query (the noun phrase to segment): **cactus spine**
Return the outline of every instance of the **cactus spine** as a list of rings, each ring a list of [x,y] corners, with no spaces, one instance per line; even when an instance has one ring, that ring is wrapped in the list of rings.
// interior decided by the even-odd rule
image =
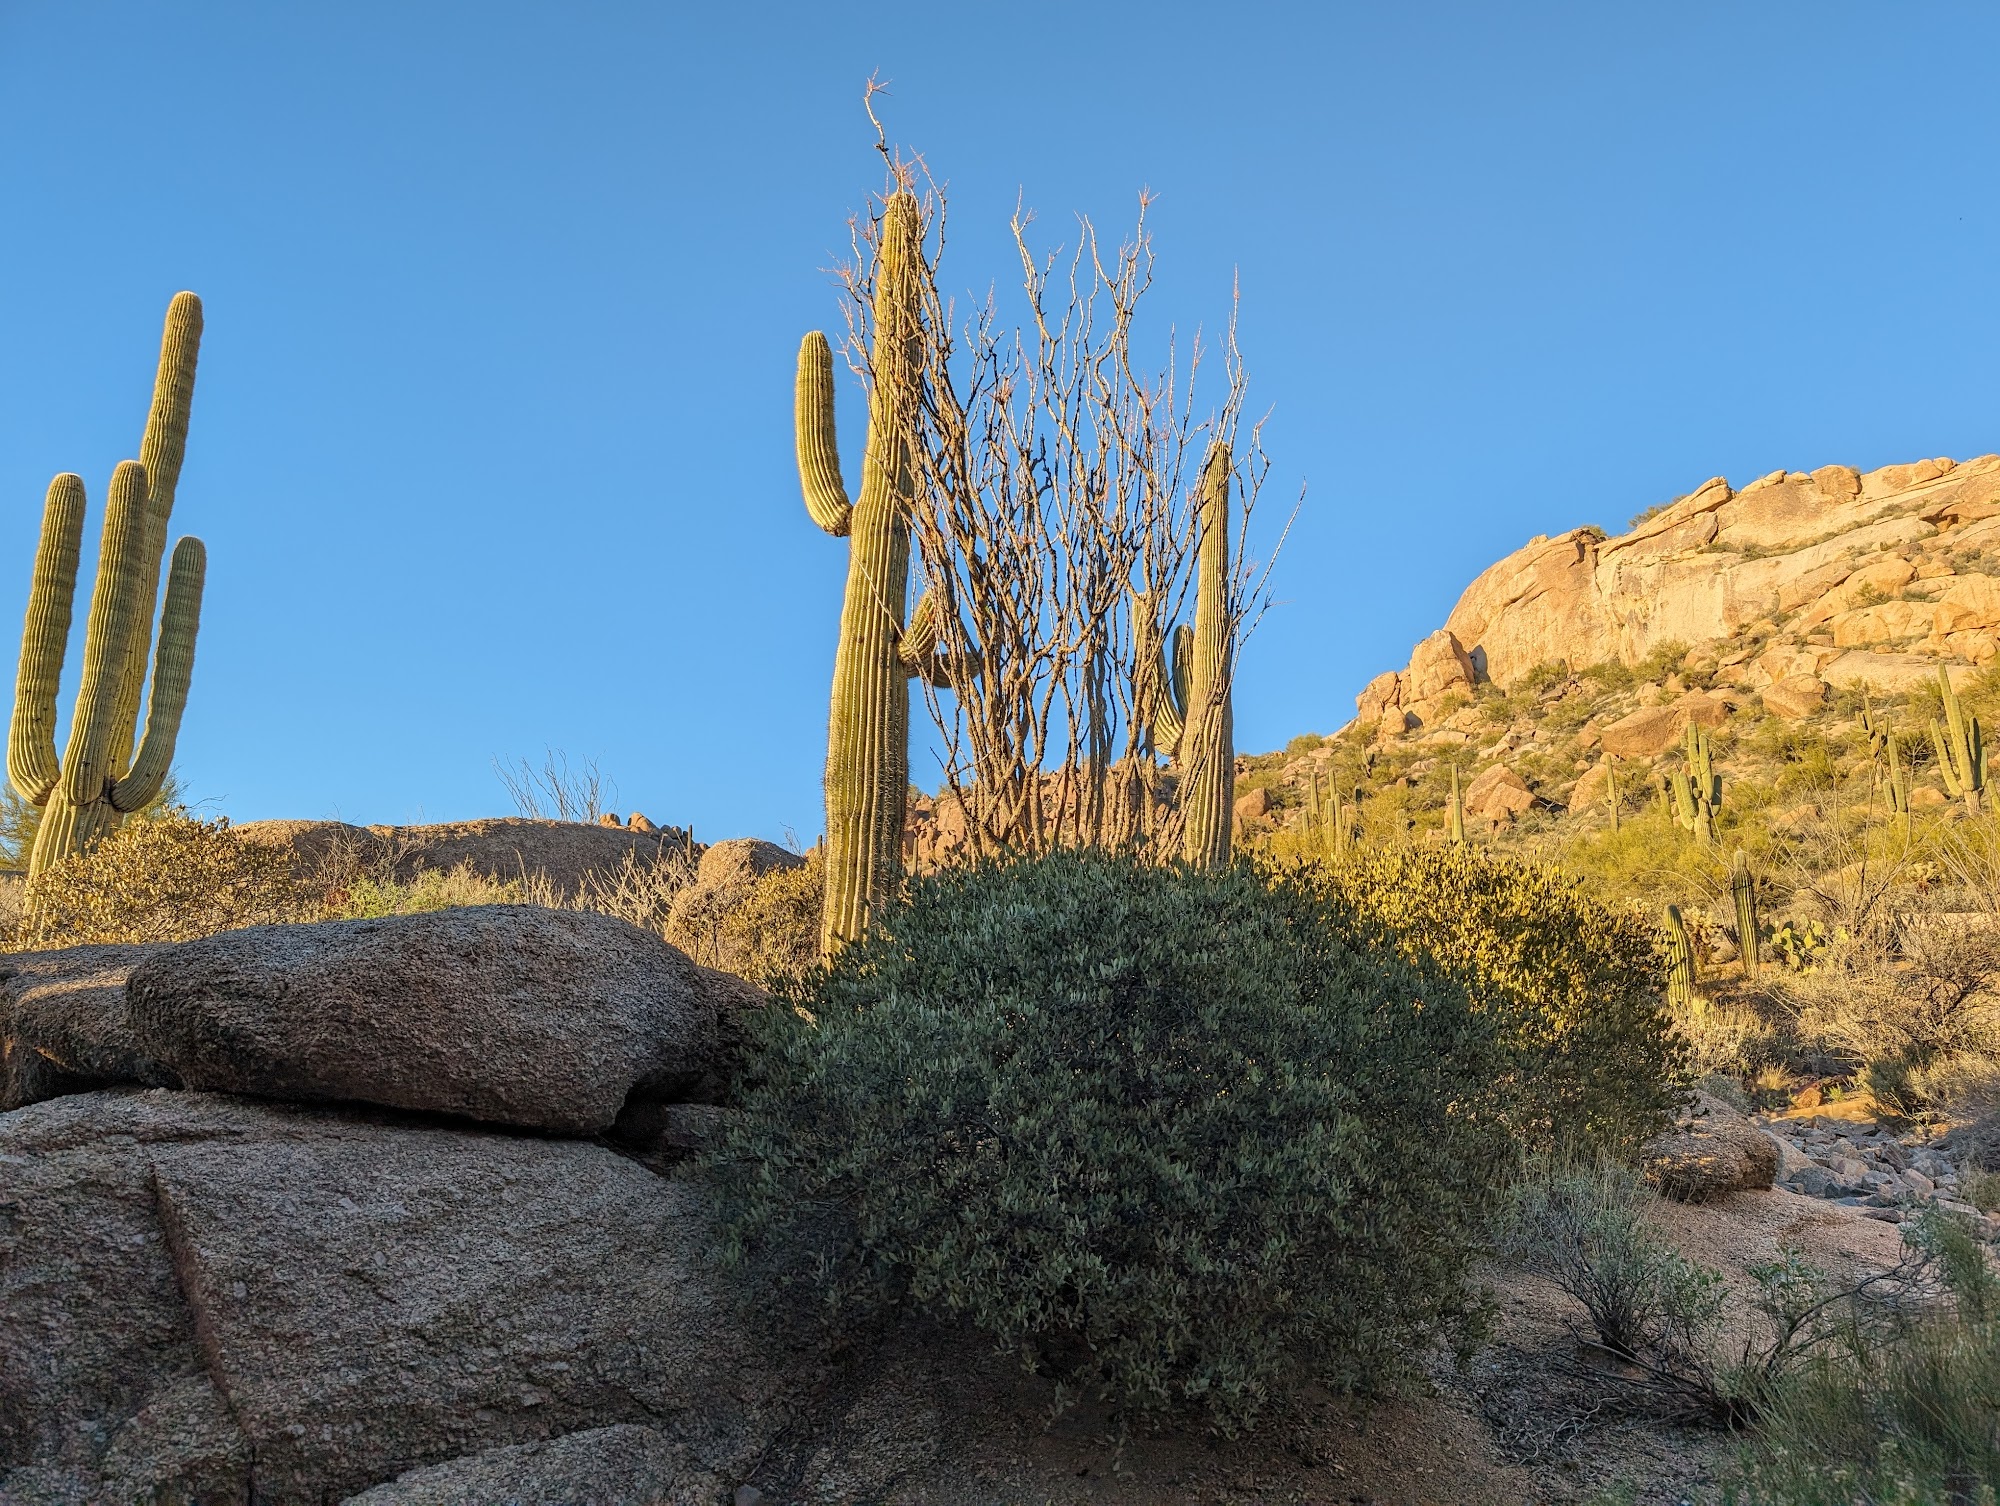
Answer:
[[[1667,989],[1669,1004],[1678,1010],[1690,1011],[1696,1003],[1695,986],[1696,977],[1694,951],[1678,907],[1670,904],[1665,907],[1664,920],[1666,933]]]
[[[1734,854],[1731,879],[1738,947],[1746,977],[1755,979],[1759,966],[1759,929],[1757,919],[1754,881],[1742,849],[1738,848]]]
[[[1201,479],[1195,625],[1191,630],[1184,624],[1175,629],[1172,674],[1164,676],[1154,730],[1161,746],[1177,748],[1176,762],[1180,768],[1184,859],[1195,866],[1220,866],[1230,861],[1234,779],[1232,690],[1233,632],[1228,603],[1230,568],[1229,535],[1231,451],[1219,441],[1209,448]]]
[[[1945,667],[1941,665],[1937,671],[1945,715],[1943,723],[1933,720],[1931,732],[1941,774],[1948,793],[1954,798],[1963,799],[1970,813],[1979,813],[1984,784],[1985,764],[1981,726],[1977,717],[1968,717],[1961,708]]]
[[[85,642],[83,671],[66,751],[59,761],[55,746],[56,698],[72,618],[85,510],[84,483],[71,473],[56,477],[48,492],[24,631],[8,753],[8,779],[20,798],[44,809],[29,864],[31,880],[55,861],[86,850],[158,795],[170,769],[190,683],[205,569],[205,549],[198,538],[183,538],[174,548],[155,652],[152,638],[161,567],[187,434],[202,324],[200,299],[184,291],[170,301],[160,360],[138,462],[121,462],[111,483]],[[144,735],[133,752],[142,704],[145,710]],[[148,655],[152,658],[151,694],[147,696]]]
[[[821,945],[827,956],[858,937],[900,884],[908,765],[909,677],[929,670],[938,624],[928,598],[905,627],[912,478],[906,438],[917,381],[919,216],[915,196],[897,191],[885,204],[873,306],[872,386],[859,501],[850,503],[841,475],[835,439],[832,355],[823,333],[808,333],[799,350],[795,399],[797,455],[805,506],[813,521],[832,536],[849,538],[849,561],[831,695],[825,784],[827,862]]]
[[[1463,845],[1465,841],[1464,810],[1458,768],[1455,763],[1451,767],[1451,782],[1448,808],[1447,833],[1449,841],[1457,845]]]

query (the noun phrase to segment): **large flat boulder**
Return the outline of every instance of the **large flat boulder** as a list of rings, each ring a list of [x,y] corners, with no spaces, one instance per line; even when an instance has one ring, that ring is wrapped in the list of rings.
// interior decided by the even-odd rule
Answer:
[[[125,1090],[71,1096],[0,1116],[0,1499],[238,1501],[319,1506],[447,1460],[633,1423],[662,1435],[627,1463],[741,1481],[769,1434],[775,1374],[797,1361],[743,1334],[713,1274],[701,1194],[593,1144],[417,1122],[382,1113],[289,1107],[192,1092]]]
[[[115,1084],[177,1086],[176,1074],[139,1048],[128,1026],[125,985],[134,966],[166,949],[163,945],[87,946],[0,956],[0,1111],[62,1095]]]
[[[737,998],[659,937],[609,915],[500,904],[378,919],[248,928],[182,944],[149,958],[133,971],[126,988],[132,1033],[143,1051],[191,1087],[306,1102],[343,1101],[449,1113],[501,1124],[586,1136],[608,1128],[633,1093],[665,1099],[713,1095],[733,1044]]]

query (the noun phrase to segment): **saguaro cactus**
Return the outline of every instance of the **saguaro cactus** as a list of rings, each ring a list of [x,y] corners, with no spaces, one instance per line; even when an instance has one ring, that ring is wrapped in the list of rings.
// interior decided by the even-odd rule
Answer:
[[[158,795],[169,772],[190,683],[205,566],[202,541],[184,537],[174,548],[156,653],[151,650],[161,567],[186,439],[202,325],[202,307],[195,294],[182,292],[170,302],[140,461],[121,463],[112,478],[85,643],[83,673],[65,754],[59,761],[55,744],[56,700],[72,617],[85,511],[84,483],[72,473],[55,477],[48,493],[26,617],[8,752],[8,778],[20,798],[45,809],[30,858],[31,878],[59,859],[85,850]],[[133,752],[142,702],[146,712],[144,738]],[[153,660],[151,692],[147,697],[147,662]]]
[[[1759,966],[1759,938],[1754,881],[1743,850],[1739,848],[1734,853],[1731,879],[1738,947],[1746,977],[1755,979]]]
[[[1451,769],[1451,780],[1448,809],[1448,838],[1453,844],[1462,845],[1466,842],[1463,801],[1457,764],[1452,764]]]
[[[823,333],[807,334],[799,349],[795,409],[797,454],[805,505],[814,522],[831,535],[849,537],[849,561],[831,695],[825,784],[827,860],[821,946],[828,955],[859,936],[900,883],[908,766],[909,677],[931,667],[938,627],[931,600],[921,603],[905,631],[912,473],[906,445],[906,425],[917,382],[919,214],[914,195],[898,191],[885,204],[873,307],[872,386],[859,501],[851,503],[843,483],[835,439],[832,353]]]
[[[1667,777],[1676,819],[1683,828],[1693,834],[1701,845],[1708,846],[1713,840],[1715,814],[1719,811],[1722,795],[1721,777],[1713,772],[1708,734],[1700,725],[1689,724],[1685,743],[1687,770],[1683,773],[1669,772]]]
[[[1154,724],[1160,746],[1174,747],[1181,774],[1180,796],[1184,817],[1183,856],[1191,865],[1225,865],[1230,859],[1234,779],[1232,688],[1234,637],[1228,604],[1230,577],[1229,514],[1232,452],[1219,441],[1209,448],[1201,479],[1195,625],[1175,628],[1173,673],[1158,677],[1165,682]]]
[[[1620,830],[1620,799],[1616,777],[1616,758],[1606,757],[1606,796],[1610,830],[1615,833]]]
[[[1941,665],[1937,671],[1945,715],[1943,723],[1933,720],[1931,732],[1941,774],[1948,793],[1954,798],[1963,799],[1969,812],[1978,814],[1984,787],[1985,763],[1981,726],[1977,717],[1968,717],[1960,706],[1946,668]]]
[[[1907,820],[1910,814],[1908,775],[1901,758],[1898,740],[1891,729],[1886,733],[1884,741],[1887,769],[1887,787],[1890,809],[1895,816]]]
[[[1695,986],[1696,976],[1694,951],[1678,906],[1670,904],[1665,907],[1666,954],[1668,966],[1667,991],[1670,1005],[1681,1011],[1691,1010],[1696,1002]]]

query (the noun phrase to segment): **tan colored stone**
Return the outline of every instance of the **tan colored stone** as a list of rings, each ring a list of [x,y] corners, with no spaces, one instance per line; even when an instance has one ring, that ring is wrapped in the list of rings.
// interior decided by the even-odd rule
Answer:
[[[1934,630],[1939,633],[2000,627],[2000,578],[1981,574],[1959,577],[1943,594],[1932,609]]]
[[[1520,775],[1503,764],[1493,764],[1480,773],[1465,789],[1463,799],[1467,813],[1495,822],[1508,821],[1533,807],[1535,798]]]
[[[1375,736],[1379,739],[1391,739],[1401,737],[1409,727],[1410,719],[1400,707],[1391,707],[1383,711],[1376,725]]]
[[[1947,798],[1943,792],[1931,786],[1918,786],[1911,789],[1909,796],[1909,803],[1912,810],[1937,808],[1947,804]]]
[[[1602,804],[1605,800],[1611,776],[1610,766],[1603,761],[1590,766],[1582,773],[1571,790],[1568,803],[1571,811],[1576,812]]]
[[[1821,676],[1837,689],[1855,685],[1865,685],[1871,689],[1889,693],[1903,693],[1936,680],[1937,661],[1917,654],[1852,651],[1840,655],[1822,669]],[[1954,688],[1964,688],[1977,672],[1969,666],[1956,666],[1949,670]]]
[[[1926,635],[1933,628],[1934,610],[1927,602],[1889,601],[1840,613],[1828,623],[1834,645],[1841,648],[1858,648],[1876,644],[1901,642]]]
[[[1766,686],[1761,695],[1764,707],[1774,715],[1790,720],[1806,717],[1822,709],[1830,689],[1825,682],[1812,675],[1796,675]]]
[[[1406,706],[1437,701],[1453,691],[1471,692],[1477,681],[1474,665],[1458,638],[1447,628],[1432,634],[1417,645],[1403,679],[1402,702]]]
[[[1268,814],[1271,808],[1269,792],[1266,788],[1259,787],[1237,797],[1234,803],[1234,816],[1238,822],[1260,819]]]
[[[1732,707],[1726,697],[1696,691],[1685,694],[1672,704],[1672,708],[1682,717],[1682,731],[1689,723],[1712,728],[1721,726],[1726,720]]]
[[[1372,679],[1357,697],[1357,712],[1360,719],[1367,722],[1378,722],[1387,709],[1400,705],[1401,676],[1394,671],[1388,671]]]
[[[1842,465],[1829,465],[1813,471],[1810,477],[1822,495],[1831,500],[1847,501],[1860,496],[1862,488],[1860,475],[1853,467]]]
[[[1672,746],[1681,738],[1686,724],[1677,708],[1664,706],[1641,708],[1601,728],[1600,739],[1603,751],[1616,757],[1646,759],[1656,756]]]

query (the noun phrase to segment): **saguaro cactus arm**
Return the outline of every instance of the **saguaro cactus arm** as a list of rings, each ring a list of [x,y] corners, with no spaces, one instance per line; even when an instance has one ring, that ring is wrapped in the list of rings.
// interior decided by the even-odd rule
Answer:
[[[798,355],[795,394],[795,438],[804,503],[813,521],[831,536],[844,537],[850,532],[853,510],[842,479],[836,439],[832,356],[828,341],[822,332],[812,331],[803,338]]]
[[[148,489],[138,605],[140,628],[129,645],[119,695],[111,758],[112,775],[122,775],[130,763],[134,731],[145,694],[151,632],[158,600],[159,578],[186,447],[204,313],[198,296],[182,291],[171,300],[164,324],[160,356],[138,462],[144,468]]]
[[[131,461],[119,463],[111,483],[86,638],[83,673],[66,753],[62,760],[62,785],[70,802],[83,805],[102,799],[111,781],[124,672],[133,638],[141,626],[141,586],[146,546],[147,479],[142,465]]]
[[[86,501],[82,478],[67,472],[54,478],[48,490],[40,539],[31,582],[8,750],[8,778],[18,797],[32,805],[43,805],[60,777],[55,735],[59,682],[72,620]]]
[[[115,810],[127,813],[141,809],[160,792],[171,766],[191,680],[205,572],[205,547],[198,538],[185,537],[175,546],[154,662],[144,735],[129,773],[112,784],[108,797]]]

